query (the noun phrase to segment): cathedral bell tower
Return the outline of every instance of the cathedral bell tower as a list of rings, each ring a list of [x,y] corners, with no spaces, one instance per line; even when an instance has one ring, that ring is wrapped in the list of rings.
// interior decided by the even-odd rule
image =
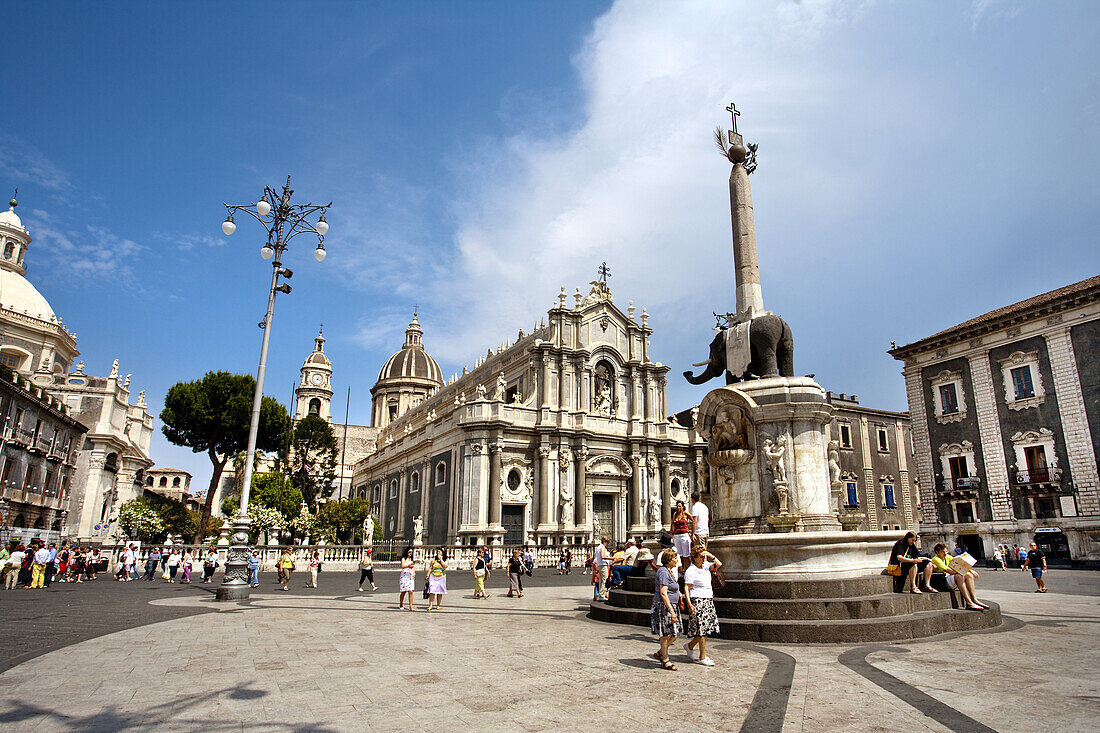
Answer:
[[[331,382],[332,371],[331,364],[324,351],[323,329],[315,339],[315,349],[305,360],[301,369],[301,380],[296,392],[295,420],[299,420],[310,414],[316,415],[331,422],[330,408],[332,395]]]

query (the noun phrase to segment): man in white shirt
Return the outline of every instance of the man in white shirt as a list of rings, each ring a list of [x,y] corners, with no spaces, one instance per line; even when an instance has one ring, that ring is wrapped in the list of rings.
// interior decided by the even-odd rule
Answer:
[[[122,556],[122,563],[121,576],[119,579],[125,581],[132,580],[131,574],[135,572],[136,558],[136,554],[134,550],[134,545],[130,544],[125,549]]]
[[[699,545],[706,547],[709,536],[709,510],[707,506],[700,501],[701,496],[699,492],[696,491],[692,493],[693,504],[691,512],[693,520],[692,541],[692,546]]]
[[[612,556],[608,548],[609,537],[603,536],[595,552],[595,562],[598,573],[599,581],[596,600],[600,602],[605,602],[608,600],[605,594],[607,581],[609,577]]]
[[[46,566],[49,561],[50,556],[50,552],[44,545],[40,545],[38,550],[34,554],[32,568],[32,577],[31,588],[43,588],[45,576]]]

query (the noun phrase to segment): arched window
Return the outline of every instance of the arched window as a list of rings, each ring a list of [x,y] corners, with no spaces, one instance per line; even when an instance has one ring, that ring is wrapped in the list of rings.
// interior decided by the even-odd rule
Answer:
[[[181,483],[181,479],[178,476],[173,478],[172,485],[175,489],[176,488],[180,487]]]
[[[314,398],[309,401],[308,412],[311,415],[319,416],[321,408],[321,400],[318,398]]]
[[[157,484],[161,487],[167,487],[167,477],[163,476],[161,476],[159,480],[159,484]]]
[[[441,484],[445,482],[447,473],[446,464],[440,461],[435,468],[435,484]]]
[[[397,495],[398,483],[396,479],[392,479],[390,484],[389,497],[392,498],[396,498]]]
[[[12,259],[14,252],[14,242],[10,241],[7,241],[4,246],[3,254],[4,258],[8,260]]]
[[[412,472],[410,479],[410,493],[418,492],[420,488],[420,477],[419,472]]]
[[[147,478],[146,476],[146,485],[150,487],[154,485],[154,480],[152,476],[148,476]]]
[[[45,525],[43,517],[39,516],[36,520],[34,524],[34,529],[44,529]]]
[[[16,516],[13,526],[23,528],[26,526],[26,522],[24,514],[21,513]]]
[[[110,453],[106,456],[105,463],[105,469],[112,471],[117,471],[118,469],[117,460],[118,462],[118,457],[117,453]]]

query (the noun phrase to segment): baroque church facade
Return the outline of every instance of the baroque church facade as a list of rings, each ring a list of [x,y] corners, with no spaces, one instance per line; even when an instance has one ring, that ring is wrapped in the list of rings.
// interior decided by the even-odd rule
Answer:
[[[386,538],[429,544],[585,543],[602,534],[621,541],[629,536],[650,535],[669,525],[674,500],[687,500],[699,475],[705,475],[703,444],[687,428],[668,417],[666,394],[668,367],[650,358],[648,314],[643,310],[637,319],[632,301],[625,312],[617,306],[605,281],[596,281],[586,296],[577,289],[570,306],[563,287],[556,304],[530,334],[520,330],[515,341],[490,350],[469,369],[445,381],[436,361],[424,350],[423,331],[415,316],[406,331],[405,345],[384,364],[372,392],[373,447],[353,465],[353,494],[368,500]]]
[[[144,391],[132,402],[131,375],[120,376],[117,358],[108,377],[86,374],[82,360],[73,365],[79,354],[74,336],[26,276],[26,254],[33,239],[15,212],[17,202],[13,199],[7,212],[0,213],[0,362],[62,405],[65,412],[87,428],[83,441],[65,456],[72,464],[71,478],[57,496],[42,504],[39,519],[44,527],[57,527],[61,533],[83,541],[104,540],[117,530],[117,509],[123,502],[143,495],[144,472],[154,464],[148,452],[153,430],[153,416],[147,412]],[[6,455],[3,471],[9,483],[3,489],[6,500],[26,500],[28,488],[41,490],[50,477],[52,448],[40,463]],[[5,416],[11,426],[16,417],[15,412]],[[32,479],[41,475],[41,484]]]

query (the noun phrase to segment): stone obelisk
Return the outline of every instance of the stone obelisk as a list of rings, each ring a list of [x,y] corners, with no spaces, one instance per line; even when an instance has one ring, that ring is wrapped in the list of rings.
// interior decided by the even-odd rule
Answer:
[[[742,135],[736,131],[736,117],[740,114],[732,103],[729,108],[733,121],[733,129],[729,131],[729,145],[725,152],[733,166],[729,181],[731,215],[736,281],[736,308],[738,321],[746,321],[764,313],[764,308],[759,273],[751,188],[748,175],[755,166],[752,153],[745,145]],[[746,161],[751,168],[746,169]]]

